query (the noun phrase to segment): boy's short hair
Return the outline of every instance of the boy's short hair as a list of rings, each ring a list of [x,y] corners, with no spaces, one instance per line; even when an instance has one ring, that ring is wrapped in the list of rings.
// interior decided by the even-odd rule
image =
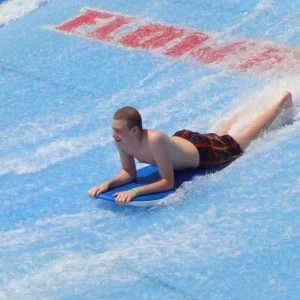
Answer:
[[[143,129],[142,122],[142,118],[139,112],[135,108],[128,106],[121,108],[115,112],[114,116],[112,117],[116,120],[118,120],[122,119],[126,121],[128,129],[132,129],[134,126],[138,126],[139,130],[142,131]]]

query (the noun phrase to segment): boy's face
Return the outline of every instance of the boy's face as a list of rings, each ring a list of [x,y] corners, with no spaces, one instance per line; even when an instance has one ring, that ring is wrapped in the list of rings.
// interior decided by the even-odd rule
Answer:
[[[133,129],[129,129],[125,120],[119,119],[120,120],[113,119],[112,122],[112,127],[113,133],[112,131],[112,136],[117,143],[124,142],[122,143],[130,142],[132,139],[134,130]]]

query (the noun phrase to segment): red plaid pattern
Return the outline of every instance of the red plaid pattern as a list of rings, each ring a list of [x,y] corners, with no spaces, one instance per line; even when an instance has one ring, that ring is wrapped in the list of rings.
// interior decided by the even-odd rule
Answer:
[[[243,153],[239,145],[230,135],[226,135],[220,136],[214,133],[202,134],[188,130],[183,129],[185,130],[177,131],[174,135],[185,139],[189,141],[194,144],[198,151],[200,156],[200,160],[199,167],[204,168],[214,167],[222,165],[231,161],[239,157]]]

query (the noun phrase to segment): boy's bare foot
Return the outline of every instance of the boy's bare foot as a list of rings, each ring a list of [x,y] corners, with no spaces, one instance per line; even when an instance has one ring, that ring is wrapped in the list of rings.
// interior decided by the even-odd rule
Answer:
[[[287,92],[284,93],[281,99],[282,108],[285,109],[287,109],[293,106],[292,95],[291,93],[287,91]]]

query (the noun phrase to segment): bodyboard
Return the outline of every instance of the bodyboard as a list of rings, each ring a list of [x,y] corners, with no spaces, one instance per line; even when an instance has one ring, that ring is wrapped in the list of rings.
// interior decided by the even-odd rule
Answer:
[[[138,196],[132,201],[128,203],[128,205],[139,206],[147,206],[162,203],[164,198],[169,195],[175,192],[184,182],[193,180],[196,177],[205,175],[209,173],[208,170],[198,169],[193,168],[180,171],[174,171],[174,178],[175,180],[174,187],[172,190],[156,193]],[[137,170],[137,176],[136,180],[127,184],[114,188],[110,189],[110,190],[100,194],[96,197],[104,200],[111,201],[115,202],[115,198],[112,196],[117,192],[118,192],[135,188],[154,182],[160,179],[160,176],[157,167],[150,165]]]

